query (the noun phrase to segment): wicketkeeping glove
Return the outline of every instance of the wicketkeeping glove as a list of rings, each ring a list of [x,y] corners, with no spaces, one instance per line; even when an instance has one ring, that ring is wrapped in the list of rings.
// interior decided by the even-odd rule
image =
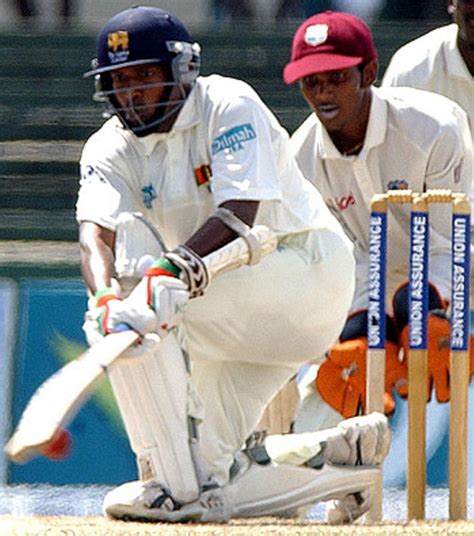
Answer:
[[[332,346],[328,353],[326,361],[319,366],[316,378],[316,386],[321,397],[332,407],[347,419],[365,412],[366,398],[366,366],[368,346],[367,335],[367,311],[363,310],[349,317],[338,343]],[[406,396],[407,369],[405,365],[399,358],[399,345],[397,341],[397,335],[393,319],[387,315],[387,336],[386,347],[384,411],[388,416],[395,411],[395,400],[393,394],[394,389],[402,396]]]
[[[447,313],[447,305],[434,285],[429,285],[428,303],[427,334],[428,374],[427,399],[430,400],[433,387],[438,402],[443,403],[448,402],[450,398],[449,374],[450,368],[450,323]],[[408,284],[403,284],[396,292],[393,299],[393,306],[395,318],[400,332],[400,340],[403,350],[405,362],[409,357],[409,328],[408,323],[409,315],[408,311],[409,307],[408,303],[409,291]],[[470,368],[471,377],[474,371],[474,357],[471,351]]]

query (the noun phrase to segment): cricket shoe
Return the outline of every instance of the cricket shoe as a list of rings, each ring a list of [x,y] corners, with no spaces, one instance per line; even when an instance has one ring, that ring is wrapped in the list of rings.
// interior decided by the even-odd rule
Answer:
[[[140,481],[128,482],[109,492],[104,499],[103,506],[104,513],[109,517],[125,521],[166,522],[208,522],[217,523],[229,521],[231,515],[231,509],[223,493],[222,488],[217,487],[204,491],[196,500],[189,503],[179,503],[174,499],[169,491],[157,482],[151,480],[146,482]]]

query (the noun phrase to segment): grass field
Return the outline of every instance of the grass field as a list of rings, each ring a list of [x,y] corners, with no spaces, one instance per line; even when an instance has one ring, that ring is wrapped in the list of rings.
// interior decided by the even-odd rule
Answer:
[[[368,535],[372,536],[419,535],[431,536],[446,535],[474,535],[474,522],[449,522],[441,521],[417,522],[394,524],[386,523],[375,525],[328,526],[313,522],[297,522],[272,518],[261,518],[257,520],[235,520],[224,525],[206,524],[158,524],[130,523],[111,521],[101,517],[29,517],[1,516],[0,521],[0,535],[9,536],[146,536],[189,536],[193,535],[254,536],[266,535],[299,536],[305,535],[320,536],[349,536]]]

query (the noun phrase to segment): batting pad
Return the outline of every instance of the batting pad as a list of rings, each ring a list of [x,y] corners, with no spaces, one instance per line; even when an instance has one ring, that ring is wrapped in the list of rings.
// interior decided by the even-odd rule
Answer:
[[[109,378],[127,431],[131,446],[137,457],[140,477],[142,481],[154,480],[169,490],[176,501],[186,503],[197,499],[200,494],[200,476],[207,473],[195,455],[195,439],[190,437],[189,431],[188,408],[189,379],[183,354],[173,334],[169,334],[157,343],[153,352],[140,357],[118,359],[109,371]]]

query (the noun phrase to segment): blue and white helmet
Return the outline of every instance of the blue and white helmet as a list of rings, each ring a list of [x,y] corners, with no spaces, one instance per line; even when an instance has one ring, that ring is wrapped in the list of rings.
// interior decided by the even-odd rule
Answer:
[[[160,8],[139,6],[122,11],[110,19],[102,29],[98,37],[97,46],[97,57],[92,62],[92,70],[85,73],[84,77],[95,77],[97,89],[94,95],[95,100],[106,103],[110,112],[118,115],[124,125],[138,136],[143,136],[159,130],[160,125],[164,120],[177,113],[184,103],[199,74],[200,64],[200,46],[192,38],[182,22],[175,16]],[[166,86],[167,90],[163,99],[158,103],[153,104],[155,112],[150,120],[138,123],[127,120],[127,113],[133,106],[131,96],[126,107],[120,106],[116,98],[117,91],[112,88],[110,73],[121,68],[157,63],[169,65],[170,80],[153,86]],[[170,100],[171,90],[177,86],[180,90],[179,96]],[[130,87],[130,94],[136,88]]]

